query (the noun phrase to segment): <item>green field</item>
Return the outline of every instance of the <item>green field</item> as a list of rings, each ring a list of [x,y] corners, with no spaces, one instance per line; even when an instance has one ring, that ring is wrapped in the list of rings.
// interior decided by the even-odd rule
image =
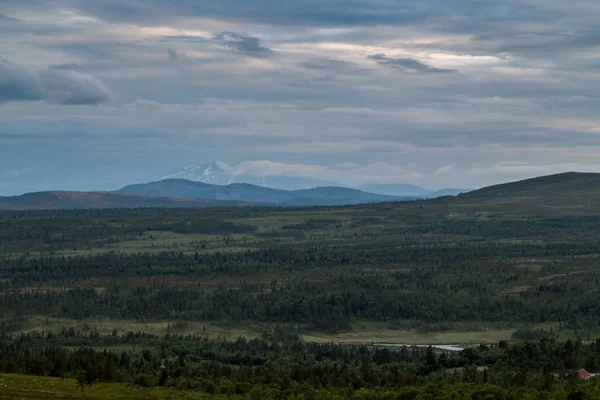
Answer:
[[[368,344],[373,343],[406,344],[428,344],[435,345],[446,344],[471,345],[496,343],[501,340],[510,340],[516,330],[525,327],[521,325],[502,323],[456,323],[440,331],[435,331],[435,327],[421,324],[405,324],[365,321],[356,321],[349,329],[334,333],[323,331],[307,331],[299,334],[304,340],[325,343],[331,342]],[[37,316],[31,316],[21,324],[19,331],[25,333],[39,331],[58,332],[64,328],[73,328],[78,331],[85,332],[97,331],[101,334],[109,334],[116,330],[122,332],[145,332],[161,336],[169,333],[181,335],[198,335],[212,339],[220,338],[234,340],[239,337],[256,338],[279,327],[287,327],[287,324],[263,323],[252,321],[239,321],[235,323],[228,321],[161,321],[143,322],[135,320],[129,320],[102,318],[91,318],[83,320]],[[528,325],[527,329],[540,329],[548,331],[559,328],[557,323]],[[572,337],[571,332],[564,332],[563,338]]]

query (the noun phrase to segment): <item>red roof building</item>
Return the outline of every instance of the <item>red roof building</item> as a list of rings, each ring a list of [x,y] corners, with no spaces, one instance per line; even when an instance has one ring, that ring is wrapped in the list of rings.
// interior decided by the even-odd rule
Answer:
[[[591,378],[592,376],[589,372],[584,369],[581,369],[577,371],[579,379],[583,380],[587,380]]]

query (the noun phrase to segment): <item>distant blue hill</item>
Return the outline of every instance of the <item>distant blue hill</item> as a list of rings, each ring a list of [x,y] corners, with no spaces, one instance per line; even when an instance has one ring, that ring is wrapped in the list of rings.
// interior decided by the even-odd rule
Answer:
[[[394,196],[398,196],[402,197],[405,196],[423,198],[433,198],[445,196],[454,196],[471,191],[471,189],[450,189],[430,190],[416,185],[400,183],[396,183],[394,184],[370,184],[360,187],[360,189],[371,193]]]
[[[370,193],[354,189],[332,186],[298,190],[283,190],[242,183],[237,183],[226,185],[217,185],[180,179],[167,179],[143,184],[128,185],[114,193],[131,194],[147,196],[155,196],[237,201],[301,206],[306,205],[342,205],[413,200],[416,197],[406,196],[393,196]]]

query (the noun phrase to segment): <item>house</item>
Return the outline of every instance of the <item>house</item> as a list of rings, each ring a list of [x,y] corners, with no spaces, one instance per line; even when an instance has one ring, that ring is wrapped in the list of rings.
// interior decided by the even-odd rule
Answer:
[[[587,380],[591,378],[593,375],[588,372],[588,371],[584,369],[581,369],[577,371],[577,372],[579,379],[583,380]]]

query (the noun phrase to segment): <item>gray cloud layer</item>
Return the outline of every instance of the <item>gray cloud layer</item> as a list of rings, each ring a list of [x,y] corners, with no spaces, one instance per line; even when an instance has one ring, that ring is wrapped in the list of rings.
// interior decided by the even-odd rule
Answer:
[[[419,4],[415,1],[393,2],[382,0],[332,0],[325,2],[317,0],[294,0],[282,2],[267,0],[230,0],[208,1],[182,0],[175,2],[167,0],[131,0],[125,3],[119,0],[70,0],[64,1],[73,7],[109,20],[140,20],[153,21],[171,17],[192,16],[210,17],[272,24],[289,25],[309,24],[313,25],[396,24],[408,21],[420,21],[438,13],[432,4]],[[39,3],[39,0],[23,0],[31,4]]]
[[[0,102],[23,101],[40,101],[68,105],[90,105],[108,102],[112,96],[110,90],[96,79],[89,75],[85,75],[72,70],[52,68],[37,70],[32,70],[0,60]]]
[[[414,183],[432,187],[450,186],[471,187],[568,169],[599,171],[600,144],[599,43],[600,2],[592,0],[499,0],[405,0],[286,0],[180,0],[0,0],[3,15],[14,19],[0,18],[0,52],[13,63],[0,63],[0,171],[10,171],[4,182],[39,182],[41,174],[68,175],[70,166],[47,154],[69,153],[69,163],[76,159],[78,175],[64,181],[75,182],[95,173],[104,179],[143,180],[144,173],[156,168],[159,175],[172,167],[218,159],[235,164],[252,159],[256,165],[347,183],[374,181]],[[109,97],[115,100],[96,108],[63,106],[72,103],[101,103]]]

